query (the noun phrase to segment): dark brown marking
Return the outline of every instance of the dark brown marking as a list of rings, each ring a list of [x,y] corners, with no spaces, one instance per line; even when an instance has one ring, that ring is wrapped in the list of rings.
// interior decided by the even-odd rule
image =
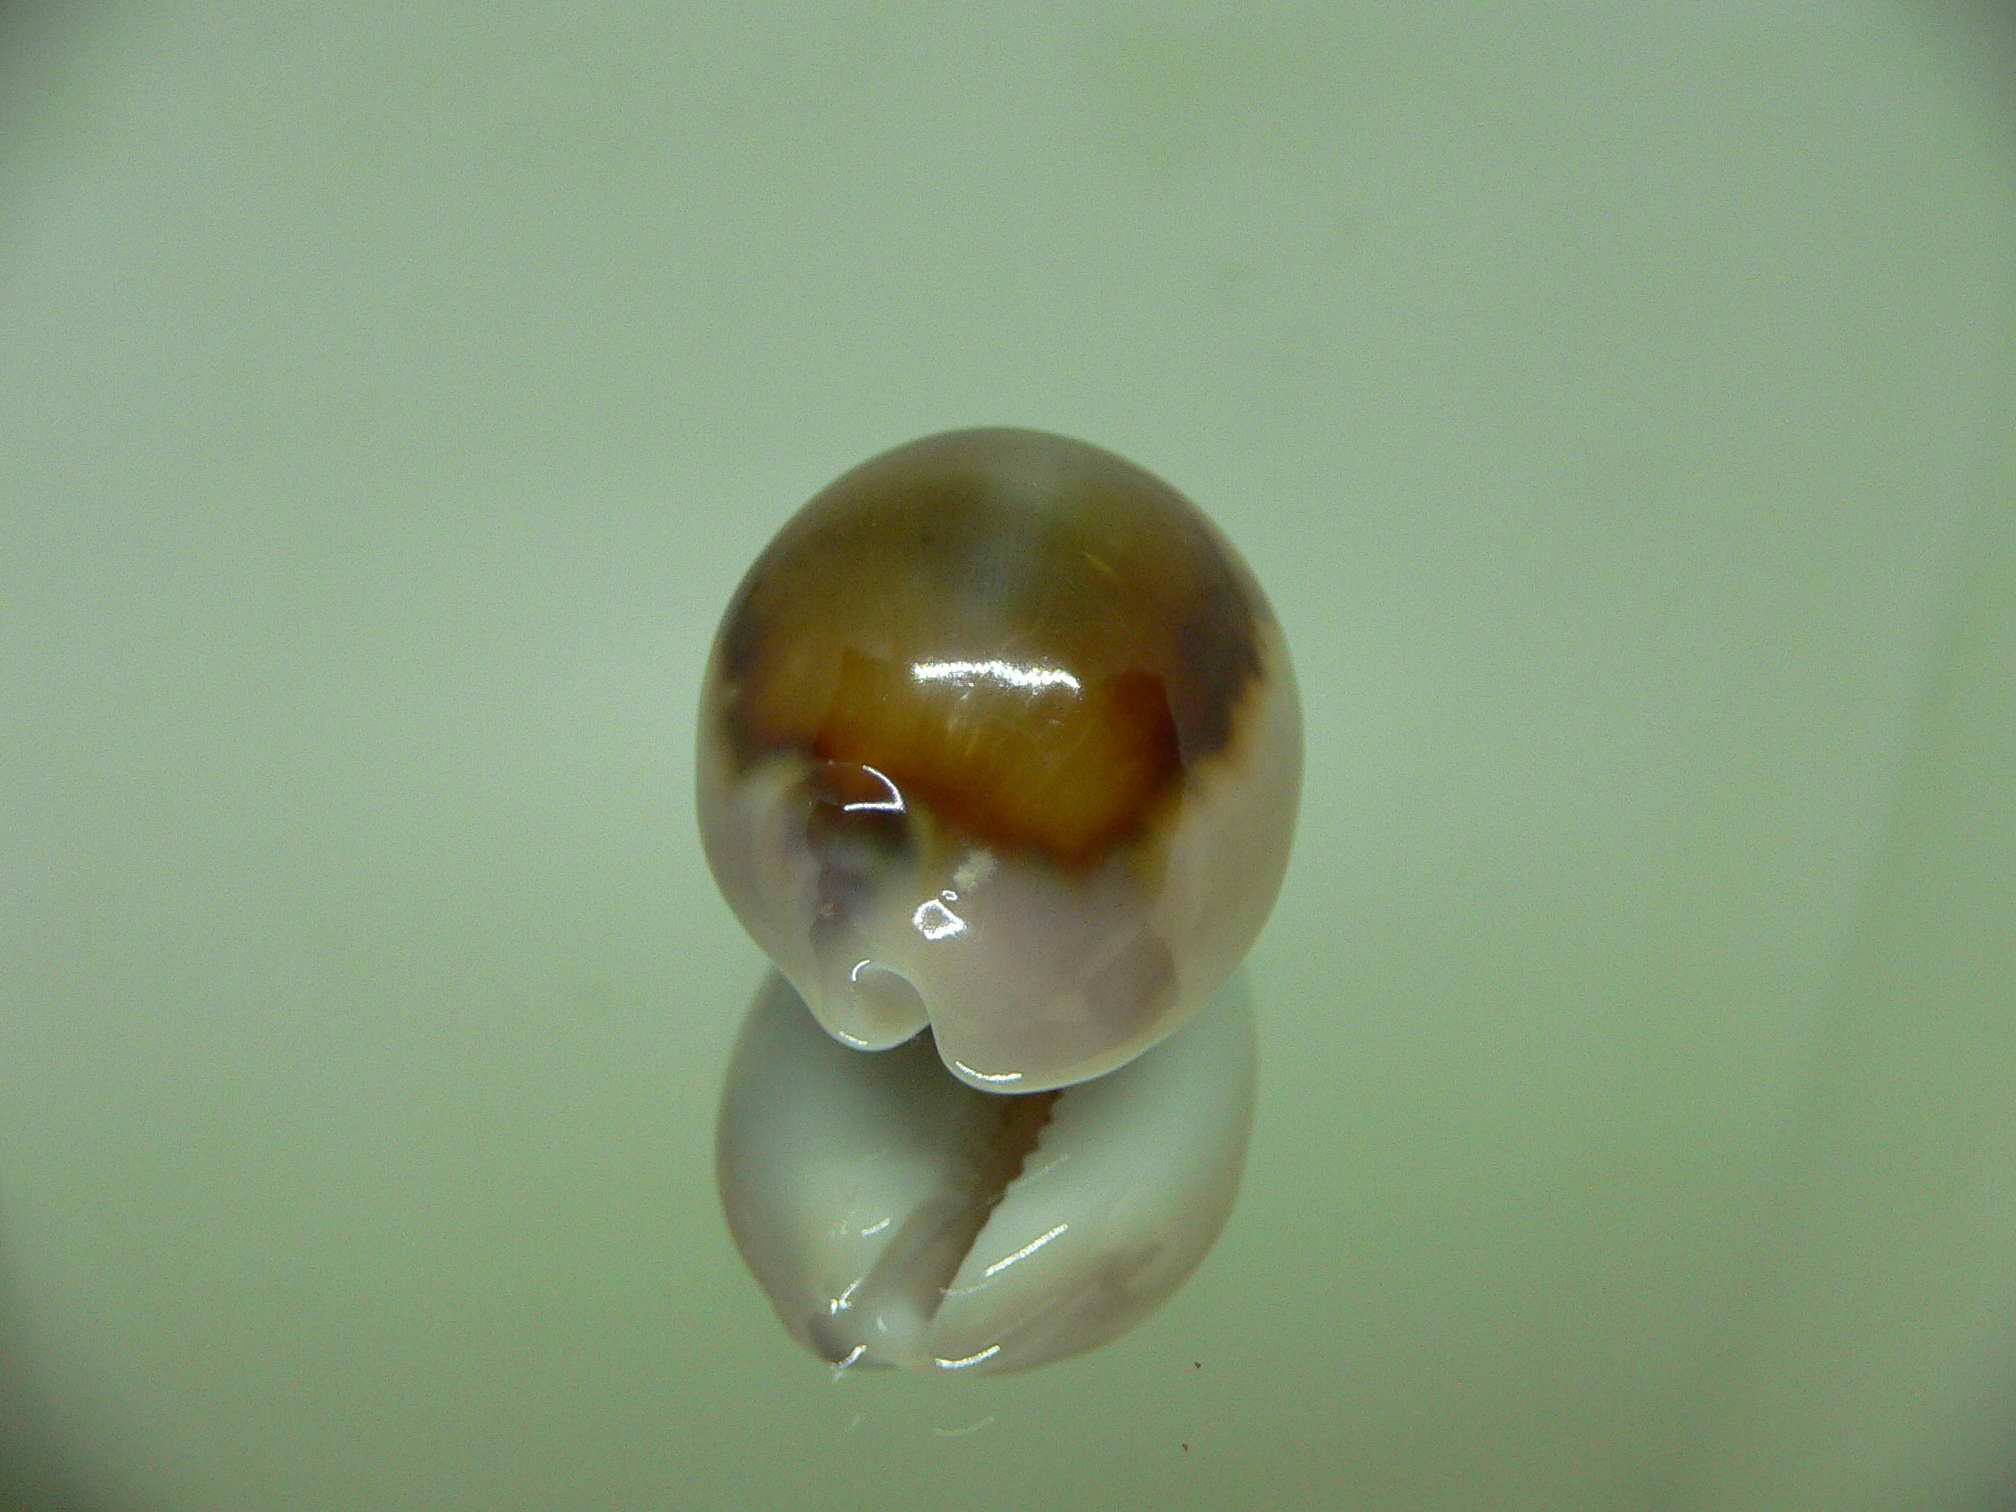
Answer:
[[[1145,831],[1189,770],[1227,747],[1243,699],[1260,672],[1258,638],[1269,610],[1242,563],[1201,513],[1161,480],[1101,449],[1037,432],[986,429],[931,437],[877,457],[833,483],[793,518],[754,565],[734,597],[717,643],[712,707],[742,768],[780,749],[876,768],[945,821],[984,843],[1042,849],[1067,866],[1091,865],[1113,845]],[[920,667],[1005,667],[1014,675],[930,676]]]
[[[825,762],[875,768],[891,779],[907,800],[958,820],[961,828],[1003,846],[1042,848],[1069,864],[1089,864],[1101,851],[1138,831],[1152,803],[1180,774],[1176,735],[1160,682],[1149,673],[1121,672],[1080,693],[1054,687],[1032,691],[981,678],[966,686],[951,681],[917,684],[902,670],[849,649],[842,652],[834,697],[812,738],[812,752]]]

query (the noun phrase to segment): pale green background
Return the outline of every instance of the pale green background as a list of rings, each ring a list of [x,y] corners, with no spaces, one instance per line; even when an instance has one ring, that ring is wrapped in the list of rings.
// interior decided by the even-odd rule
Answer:
[[[1726,1509],[1982,1506],[2016,1476],[2016,1200],[2016,32],[2002,7],[1917,3],[1489,6],[170,4],[0,13],[0,1445],[14,1483],[87,1505],[163,1509],[687,1507]],[[1224,523],[1272,594],[1299,663],[1309,728],[1305,818],[1281,903],[1253,958],[1264,1067],[1246,1191],[1218,1250],[1165,1312],[1115,1347],[1018,1380],[832,1379],[789,1344],[726,1240],[709,1169],[717,1079],[761,965],[706,877],[690,814],[691,714],[706,637],[738,574],[790,509],[844,466],[920,432],[979,421],[1049,426],[1105,443],[1176,481]]]

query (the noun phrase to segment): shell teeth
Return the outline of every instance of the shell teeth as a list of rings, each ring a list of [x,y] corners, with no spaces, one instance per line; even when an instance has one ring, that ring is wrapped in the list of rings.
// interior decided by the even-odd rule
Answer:
[[[1284,641],[1258,584],[1216,527],[1171,485],[1107,451],[1063,436],[994,427],[921,438],[854,467],[796,512],[750,567],[721,620],[701,690],[695,800],[708,861],[733,911],[778,968],[749,1012],[723,1097],[718,1146],[720,1190],[738,1245],[794,1337],[839,1368],[878,1363],[971,1374],[1020,1369],[1095,1345],[1153,1311],[1203,1257],[1233,1203],[1250,1122],[1254,1057],[1250,1006],[1234,971],[1263,924],[1286,866],[1300,784],[1300,708]]]
[[[740,1251],[794,1338],[835,1366],[892,1365],[934,1373],[981,1374],[1025,1369],[1097,1346],[1140,1321],[1170,1296],[1209,1250],[1235,1199],[1252,1111],[1255,1036],[1242,974],[1186,1029],[1103,1079],[1033,1096],[1002,1097],[976,1091],[946,1073],[925,1039],[876,1056],[856,1055],[819,1032],[789,984],[772,972],[746,1018],[724,1089],[716,1150],[722,1204]]]

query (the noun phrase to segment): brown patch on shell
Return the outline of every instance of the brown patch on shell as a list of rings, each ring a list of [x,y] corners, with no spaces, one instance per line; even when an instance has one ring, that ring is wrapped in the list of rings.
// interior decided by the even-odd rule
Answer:
[[[1036,431],[983,430],[936,435],[883,454],[842,477],[802,508],[756,562],[733,599],[717,643],[718,715],[739,767],[782,749],[879,771],[938,820],[985,844],[1041,850],[1068,867],[1094,864],[1115,845],[1142,834],[1188,771],[1232,742],[1240,702],[1261,672],[1258,635],[1268,609],[1242,562],[1197,509],[1165,483],[1105,450]]]

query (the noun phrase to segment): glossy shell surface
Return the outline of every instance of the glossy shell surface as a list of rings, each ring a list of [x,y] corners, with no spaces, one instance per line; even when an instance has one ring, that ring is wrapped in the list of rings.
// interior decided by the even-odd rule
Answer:
[[[972,1376],[1025,1370],[1100,1346],[1144,1319],[1172,1295],[1204,1258],[1235,1204],[1251,1124],[1255,1075],[1253,1019],[1240,973],[1182,1030],[1109,1076],[1049,1093],[1008,1097],[979,1093],[948,1075],[922,1039],[880,1055],[855,1054],[819,1031],[792,988],[772,972],[745,1021],[724,1086],[717,1137],[717,1177],[731,1235],[790,1335],[820,1358],[838,1367],[894,1366],[926,1374]]]
[[[1043,432],[994,429],[946,433],[896,448],[843,475],[792,518],[750,569],[727,610],[709,659],[700,712],[698,796],[709,863],[735,913],[836,1040],[866,1050],[902,1044],[928,1025],[947,1067],[974,1088],[1028,1093],[1110,1072],[1180,1026],[1224,982],[1256,937],[1282,880],[1300,787],[1300,712],[1284,641],[1258,584],[1210,520],[1166,483],[1107,451]]]

